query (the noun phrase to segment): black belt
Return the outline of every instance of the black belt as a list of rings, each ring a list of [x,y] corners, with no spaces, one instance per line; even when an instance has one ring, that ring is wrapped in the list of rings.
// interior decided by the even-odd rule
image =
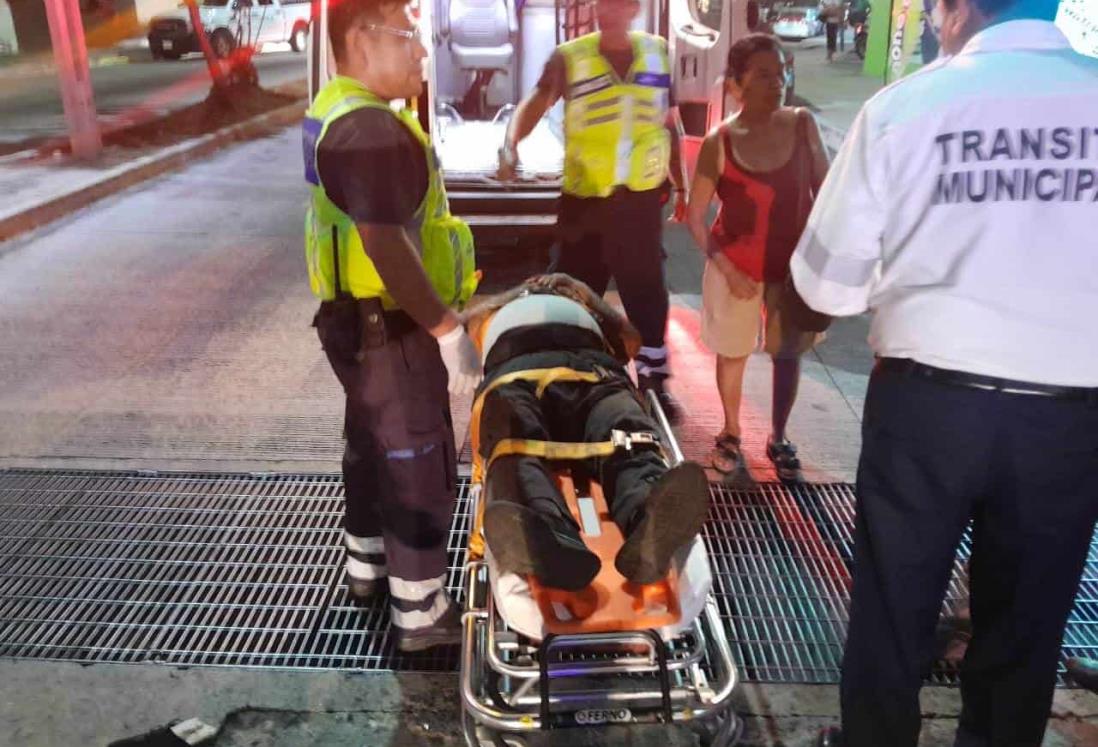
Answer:
[[[926,379],[944,384],[1009,394],[1050,397],[1056,399],[1079,401],[1084,401],[1090,404],[1098,404],[1098,388],[1064,386],[1012,380],[929,366],[910,359],[882,357],[877,360],[874,370],[895,373]]]
[[[380,298],[355,299],[348,296],[323,302],[314,323],[315,327],[322,316],[326,316],[337,325],[351,325],[361,331],[362,347],[368,349],[383,346],[387,340],[400,338],[417,330],[420,326],[403,310],[384,310]]]

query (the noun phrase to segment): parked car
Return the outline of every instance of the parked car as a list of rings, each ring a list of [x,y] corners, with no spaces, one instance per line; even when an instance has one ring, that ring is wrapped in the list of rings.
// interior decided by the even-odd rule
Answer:
[[[772,9],[772,23],[773,33],[780,38],[788,40],[801,40],[822,34],[824,30],[824,23],[819,17],[819,7],[804,5],[779,5]]]
[[[227,57],[238,44],[261,44],[289,42],[294,51],[304,52],[310,22],[311,4],[309,0],[200,0],[199,13],[214,52],[219,58]],[[183,54],[202,50],[192,26],[189,12],[184,4],[175,10],[154,16],[149,23],[148,40],[153,59],[177,59]]]

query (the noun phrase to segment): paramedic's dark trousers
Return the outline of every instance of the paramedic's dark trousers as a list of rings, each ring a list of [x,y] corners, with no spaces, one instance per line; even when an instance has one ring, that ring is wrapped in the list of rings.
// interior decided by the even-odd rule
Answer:
[[[669,372],[665,339],[669,308],[669,301],[665,278],[662,240],[663,220],[661,188],[638,193],[621,189],[609,198],[580,198],[562,195],[558,218],[560,253],[549,270],[567,274],[587,284],[598,295],[604,295],[611,279],[615,280],[626,315],[641,334],[643,347],[636,360],[638,375],[666,377]]]
[[[1064,627],[1079,584],[1098,511],[1098,403],[982,390],[931,381],[909,372],[881,370],[879,365],[870,380],[863,426],[863,447],[858,474],[854,577],[849,634],[844,658],[841,691],[844,740],[847,747],[915,747],[920,729],[919,688],[934,655],[934,632],[961,535],[971,517],[973,524],[973,552],[970,571],[973,634],[962,669],[962,708],[957,747],[1036,747],[1041,743],[1051,703]]]
[[[318,333],[330,363],[346,394],[344,433],[347,440],[344,457],[346,567],[349,575],[367,581],[388,575],[393,624],[405,630],[429,626],[446,611],[449,600],[444,588],[447,566],[446,546],[455,496],[455,466],[454,439],[450,421],[446,371],[434,338],[404,317],[405,323],[393,327],[385,344],[365,350],[355,358],[360,338],[355,320],[326,303],[316,317]]]
[[[545,441],[596,442],[609,440],[611,431],[657,433],[657,427],[635,396],[625,371],[608,355],[593,351],[538,352],[513,358],[492,373],[493,377],[516,370],[566,367],[584,371],[604,370],[608,378],[598,383],[562,382],[549,385],[539,399],[536,382],[511,382],[487,394],[481,417],[480,453],[486,460],[501,438],[520,438]],[[555,523],[576,527],[546,462],[538,457],[515,455],[498,458],[486,476],[486,492],[488,501],[500,499],[526,504]],[[657,449],[649,446],[635,446],[631,451],[620,450],[612,456],[598,460],[592,473],[600,480],[613,520],[626,532],[649,491],[649,485],[668,470]]]

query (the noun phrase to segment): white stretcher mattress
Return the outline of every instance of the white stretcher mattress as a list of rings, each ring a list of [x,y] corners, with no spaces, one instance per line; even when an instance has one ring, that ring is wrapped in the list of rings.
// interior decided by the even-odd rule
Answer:
[[[509,628],[533,640],[542,640],[546,632],[544,618],[525,578],[513,573],[501,573],[490,551],[486,548],[485,556],[489,572],[489,581],[497,611]],[[712,575],[704,543],[700,536],[696,536],[691,544],[683,548],[676,554],[673,563],[678,573],[679,607],[682,615],[677,623],[660,629],[661,636],[666,640],[674,639],[691,626],[695,619],[703,612],[707,598],[712,588]]]

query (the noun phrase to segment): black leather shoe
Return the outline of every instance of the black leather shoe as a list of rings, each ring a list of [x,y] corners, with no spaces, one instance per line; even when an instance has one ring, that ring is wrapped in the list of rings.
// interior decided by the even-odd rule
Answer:
[[[1094,692],[1098,692],[1098,660],[1079,657],[1072,657],[1067,660],[1066,667],[1069,677],[1081,687]]]
[[[827,727],[820,732],[815,743],[816,747],[843,747],[844,743],[840,727]]]

